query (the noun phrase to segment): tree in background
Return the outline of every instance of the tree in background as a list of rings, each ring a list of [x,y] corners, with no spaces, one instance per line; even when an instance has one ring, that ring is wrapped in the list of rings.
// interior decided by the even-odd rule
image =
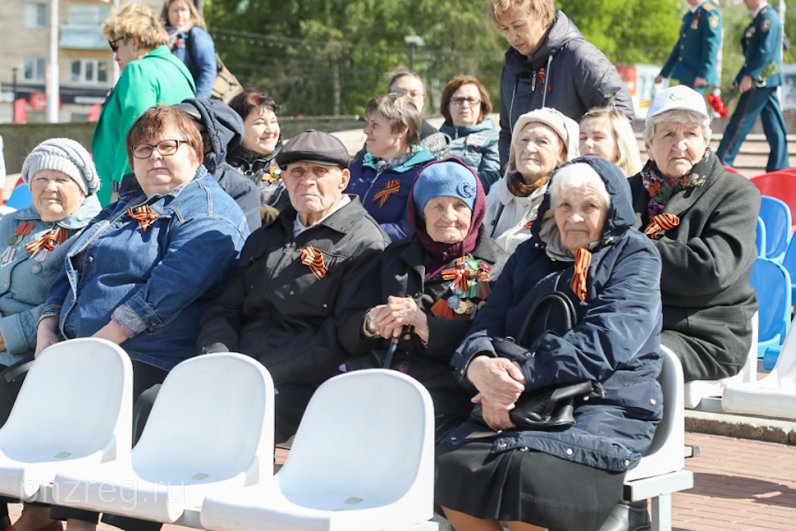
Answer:
[[[507,45],[499,31],[490,24],[485,12],[487,0],[205,0],[204,14],[219,51],[229,68],[241,81],[269,91],[282,106],[284,114],[327,115],[360,115],[367,100],[386,89],[385,73],[408,66],[408,47],[403,39],[410,34],[424,38],[424,45],[415,49],[415,68],[426,82],[430,107],[426,111],[436,114],[441,88],[455,74],[472,74],[482,80],[496,101],[503,54]],[[662,64],[676,39],[682,15],[688,7],[683,0],[558,0],[557,5],[576,23],[587,39],[600,48],[614,63],[635,63]],[[738,40],[750,17],[742,5],[726,5],[722,2],[725,31],[723,51],[723,87],[727,92],[742,60]],[[788,12],[786,28],[793,26],[796,8]]]

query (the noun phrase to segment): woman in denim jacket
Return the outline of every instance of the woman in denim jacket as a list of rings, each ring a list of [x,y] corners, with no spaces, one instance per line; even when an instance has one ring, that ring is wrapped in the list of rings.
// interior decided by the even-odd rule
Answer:
[[[199,319],[209,301],[220,293],[223,279],[235,261],[249,232],[243,212],[201,164],[203,149],[200,134],[191,118],[174,107],[151,107],[136,121],[126,139],[129,162],[142,189],[123,194],[118,201],[103,210],[78,238],[63,260],[64,268],[51,289],[39,321],[36,353],[63,339],[92,336],[106,339],[121,345],[129,354],[133,364],[133,387],[134,397],[155,384],[162,383],[170,369],[178,363],[196,354],[195,337]],[[66,515],[53,512],[55,518],[74,517],[68,510]]]

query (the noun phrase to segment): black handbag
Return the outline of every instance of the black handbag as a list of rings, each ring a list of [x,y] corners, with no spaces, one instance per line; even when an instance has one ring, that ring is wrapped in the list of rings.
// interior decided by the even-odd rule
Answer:
[[[569,426],[575,424],[574,409],[575,400],[589,395],[595,386],[594,382],[586,380],[561,386],[555,385],[524,393],[519,397],[509,415],[512,422],[519,428],[532,429],[551,429]],[[531,324],[544,305],[551,304],[563,308],[564,324],[561,330],[550,330],[548,322],[551,313],[549,310],[545,317],[544,328],[546,332],[556,332],[561,336],[577,323],[577,316],[573,302],[565,295],[558,291],[554,291],[539,298],[529,312],[519,335],[519,340],[526,343]],[[492,343],[499,357],[519,362],[529,356],[528,349],[512,337],[493,338]],[[471,418],[484,424],[481,404],[476,404],[471,413]]]

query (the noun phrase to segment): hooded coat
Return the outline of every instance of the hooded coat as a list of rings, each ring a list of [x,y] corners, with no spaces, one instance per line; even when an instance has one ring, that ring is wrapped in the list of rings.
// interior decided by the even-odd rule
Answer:
[[[575,402],[575,425],[556,431],[512,429],[501,432],[493,438],[492,453],[528,448],[570,461],[609,471],[623,472],[635,466],[648,450],[662,413],[662,392],[657,379],[661,370],[660,334],[662,321],[659,282],[661,265],[660,256],[648,238],[633,228],[635,218],[626,177],[612,164],[595,157],[584,157],[573,160],[591,165],[604,181],[612,202],[602,236],[592,251],[585,301],[578,299],[569,287],[574,268],[574,261],[554,260],[546,252],[547,243],[540,233],[547,234],[553,219],[548,191],[539,210],[541,222],[534,224],[531,239],[519,246],[506,264],[486,305],[477,316],[470,333],[454,355],[452,363],[456,375],[463,384],[471,385],[465,374],[469,363],[477,355],[497,356],[491,337],[519,336],[526,316],[538,298],[554,290],[555,286],[574,303],[578,319],[570,331],[560,335],[545,331],[540,323],[534,323],[526,340],[528,350],[525,358],[518,360],[525,379],[525,391],[530,392],[552,385],[562,385],[584,380],[596,380],[602,384],[604,396],[593,394],[588,401]],[[445,441],[459,445],[470,432],[484,431],[484,425],[470,421],[451,432]],[[554,314],[548,317],[554,321],[562,316]]]
[[[508,162],[512,130],[517,118],[528,111],[544,107],[552,107],[576,121],[592,107],[612,105],[624,112],[631,120],[635,116],[631,98],[615,66],[593,45],[585,40],[577,27],[561,11],[557,11],[555,20],[540,46],[531,56],[526,56],[511,48],[506,51],[500,85],[500,141],[499,145],[501,168]]]
[[[205,152],[204,165],[225,192],[233,198],[243,211],[250,231],[253,231],[261,225],[259,193],[254,183],[226,161],[227,154],[237,149],[243,137],[243,124],[239,115],[228,105],[218,100],[199,98],[189,98],[182,102],[191,104],[198,111],[201,125],[205,128],[212,149]],[[123,180],[121,193],[140,188],[133,174],[127,174]]]

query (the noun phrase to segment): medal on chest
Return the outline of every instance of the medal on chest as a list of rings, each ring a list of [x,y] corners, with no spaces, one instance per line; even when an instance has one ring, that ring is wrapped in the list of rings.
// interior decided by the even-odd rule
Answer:
[[[431,311],[434,316],[441,318],[449,318],[472,319],[475,315],[477,309],[483,305],[490,292],[489,284],[491,268],[488,264],[481,260],[475,259],[469,255],[455,260],[450,268],[443,269],[441,273],[443,280],[450,282],[448,289],[450,295],[439,300],[432,306]]]

